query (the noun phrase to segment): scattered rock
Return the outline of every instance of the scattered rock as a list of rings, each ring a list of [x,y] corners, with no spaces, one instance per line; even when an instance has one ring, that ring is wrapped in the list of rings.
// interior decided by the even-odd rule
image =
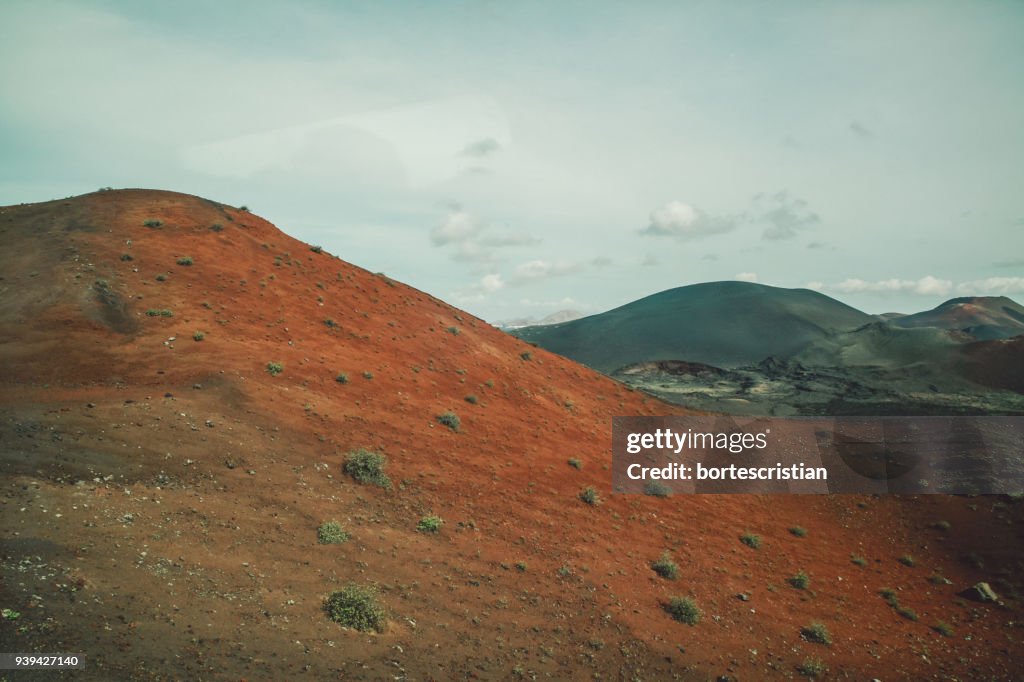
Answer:
[[[980,582],[961,592],[959,596],[975,601],[991,603],[999,603],[999,598],[990,585],[986,582]]]

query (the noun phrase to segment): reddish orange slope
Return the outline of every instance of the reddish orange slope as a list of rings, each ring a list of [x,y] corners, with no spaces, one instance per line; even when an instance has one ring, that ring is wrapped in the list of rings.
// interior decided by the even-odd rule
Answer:
[[[1022,651],[1013,611],[957,600],[954,592],[981,579],[992,581],[1010,607],[1016,607],[1020,507],[1002,500],[933,497],[906,499],[759,497],[626,498],[609,494],[610,417],[617,414],[662,414],[678,411],[557,356],[529,346],[421,292],[313,250],[245,211],[182,194],[130,189],[0,210],[0,354],[2,358],[3,604],[20,615],[0,623],[6,650],[85,652],[95,678],[286,678],[305,672],[317,679],[573,677],[785,678],[816,659],[837,675],[1000,680],[1015,676]],[[343,630],[325,618],[321,602],[332,589],[349,582],[378,585],[391,617],[387,633],[372,636]],[[387,454],[393,490],[357,485],[340,471],[345,452],[365,446]],[[673,622],[660,605],[674,595],[693,596],[704,617],[693,627]],[[337,518],[353,536],[342,546],[317,545],[316,526]],[[668,550],[680,568],[676,581],[659,578],[648,565]],[[831,646],[806,642],[799,631],[816,620],[831,632]],[[919,620],[902,617],[877,594],[891,586]],[[434,512],[447,522],[437,536],[416,532],[417,520]],[[591,507],[576,497],[586,485],[602,491],[603,504]],[[461,417],[459,433],[436,422],[445,410]],[[786,580],[803,569],[810,578],[809,590],[795,589]],[[763,538],[757,551],[737,541],[744,530]],[[953,628],[952,638],[930,628],[941,620]]]

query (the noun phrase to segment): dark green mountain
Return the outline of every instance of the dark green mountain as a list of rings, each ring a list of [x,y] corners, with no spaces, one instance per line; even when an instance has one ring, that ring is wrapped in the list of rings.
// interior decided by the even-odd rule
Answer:
[[[725,281],[679,287],[649,296],[607,312],[561,324],[517,329],[513,333],[522,339],[606,373],[633,363],[666,360],[683,360],[728,368],[756,363],[769,356],[785,359],[791,357],[810,344],[868,324],[876,318],[827,296],[808,289],[787,289],[745,282]]]

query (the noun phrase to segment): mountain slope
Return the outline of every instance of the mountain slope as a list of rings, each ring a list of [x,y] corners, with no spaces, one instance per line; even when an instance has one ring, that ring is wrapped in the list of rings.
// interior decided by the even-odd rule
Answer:
[[[604,313],[563,324],[515,330],[516,336],[608,374],[626,365],[642,362],[679,360],[729,368],[758,362],[768,356],[790,357],[811,342],[841,331],[851,330],[872,321],[873,317],[824,295],[807,289],[785,289],[744,282],[715,282],[682,287],[655,294]]]
[[[949,300],[931,310],[899,317],[889,321],[895,326],[907,328],[934,327],[946,330],[966,331],[979,340],[995,340],[1009,338],[1024,334],[1024,307],[1007,297],[963,297]]]
[[[558,356],[531,347],[430,296],[303,244],[247,211],[182,194],[132,189],[0,209],[0,505],[0,605],[12,611],[0,623],[4,651],[82,651],[87,662],[81,679],[510,679],[789,677],[808,658],[822,658],[837,677],[1004,679],[1016,677],[1024,651],[1013,633],[1014,612],[982,604],[956,605],[955,591],[986,579],[1015,607],[1022,509],[957,498],[743,496],[627,497],[610,492],[610,417],[680,412]],[[375,587],[389,615],[381,634],[343,630],[323,613],[326,595],[348,583]],[[356,483],[342,468],[346,455],[359,447],[387,455],[391,489]],[[674,622],[663,605],[676,595],[692,596],[706,615],[695,627]],[[899,619],[876,593],[894,588],[922,620]],[[352,535],[343,545],[318,544],[317,526],[335,519]],[[826,647],[803,640],[800,630],[815,620],[828,626],[834,644]],[[649,565],[667,550],[678,562],[677,580],[661,579]],[[787,588],[786,579],[802,569],[811,576],[813,592]],[[445,519],[437,534],[416,530],[423,515]],[[585,486],[597,489],[604,502],[594,507],[578,499]],[[737,539],[745,530],[762,536],[763,547],[755,551]],[[958,636],[943,639],[928,626],[949,621]],[[456,431],[437,420],[447,410],[461,418]],[[931,570],[940,570],[953,584],[928,583]],[[913,552],[918,568],[899,565],[897,557]],[[850,562],[853,551],[868,563],[863,568]]]

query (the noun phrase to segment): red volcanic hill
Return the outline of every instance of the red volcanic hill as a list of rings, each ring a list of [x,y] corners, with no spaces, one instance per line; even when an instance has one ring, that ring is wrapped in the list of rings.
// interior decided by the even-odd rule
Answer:
[[[1018,627],[1022,507],[1010,500],[948,497],[622,496],[610,492],[610,420],[613,415],[654,415],[681,411],[517,339],[422,292],[298,242],[249,212],[184,194],[126,189],[0,209],[0,444],[1,651],[83,653],[82,679],[709,679],[785,679],[824,665],[837,679],[1010,679],[1021,675],[1024,652]],[[327,618],[323,600],[343,585],[375,586],[389,619],[384,633],[348,631]],[[359,484],[342,471],[346,454],[361,447],[386,455],[391,489]],[[703,615],[693,626],[674,621],[662,606],[674,596],[691,597]],[[985,579],[1006,606],[966,601],[956,593]],[[317,528],[334,519],[351,535],[344,544],[319,544]],[[675,579],[660,577],[650,566],[667,551],[679,568]],[[830,644],[812,642],[800,632],[816,622],[828,629]],[[437,534],[416,530],[428,514],[445,520]],[[597,489],[602,504],[588,505],[578,496],[587,486]],[[446,411],[459,416],[458,431],[438,422]],[[758,550],[738,541],[745,532],[761,537]],[[879,594],[894,589],[903,615]]]
[[[902,327],[935,327],[948,330],[966,331],[979,340],[995,340],[1024,335],[1024,307],[1007,297],[964,297],[952,299],[943,303],[931,310],[904,316],[891,320],[891,324]]]

